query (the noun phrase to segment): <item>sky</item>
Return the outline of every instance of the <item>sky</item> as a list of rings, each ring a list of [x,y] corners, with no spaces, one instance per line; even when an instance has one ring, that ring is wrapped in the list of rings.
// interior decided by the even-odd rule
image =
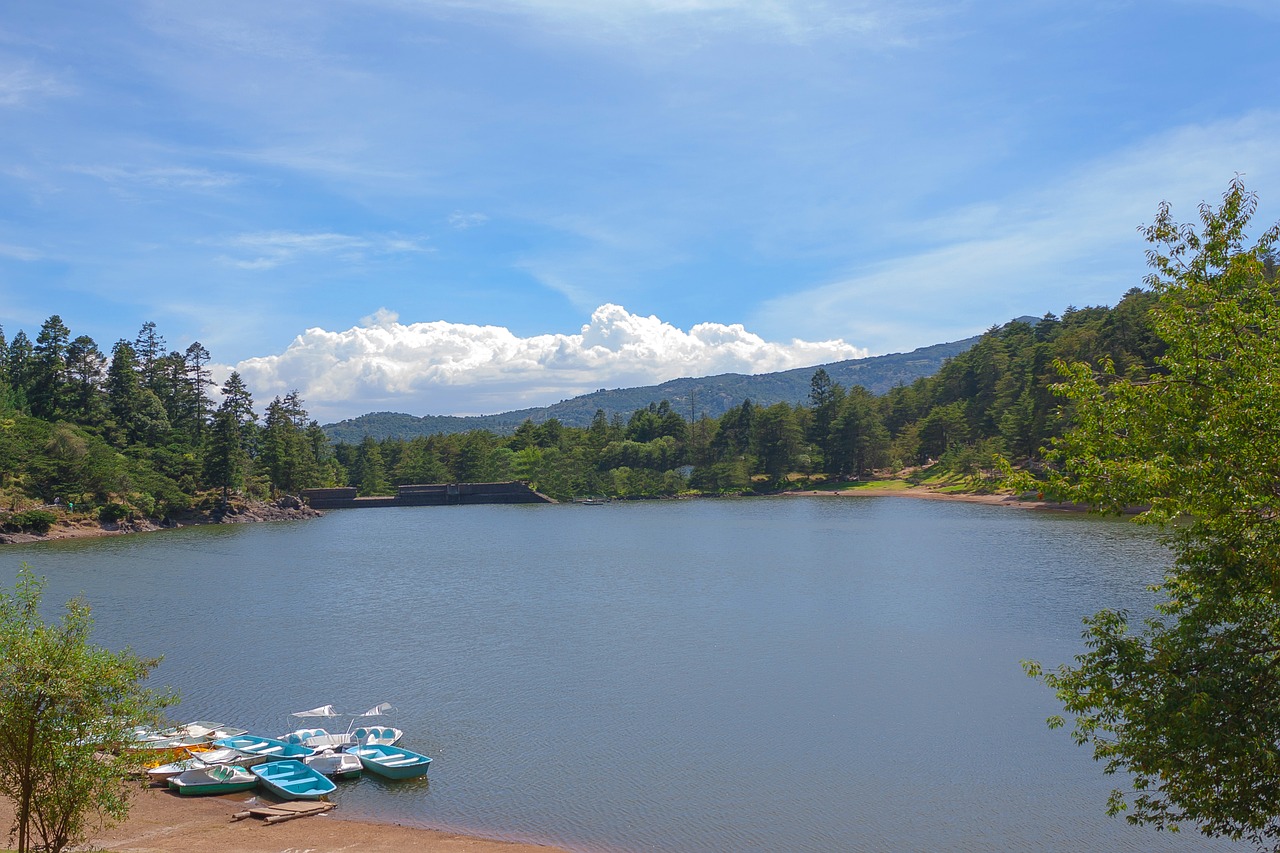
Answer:
[[[152,321],[172,350],[200,341],[212,354],[218,379],[239,369],[259,405],[295,389],[321,423],[374,411],[477,415],[551,403],[587,392],[725,372],[760,373],[910,349],[969,336],[1017,317],[1114,303],[1146,274],[1141,228],[1165,201],[1188,223],[1238,175],[1259,197],[1259,225],[1280,219],[1280,4],[1270,0],[216,0],[7,0],[0,8],[0,328],[34,336],[52,314],[105,350]]]

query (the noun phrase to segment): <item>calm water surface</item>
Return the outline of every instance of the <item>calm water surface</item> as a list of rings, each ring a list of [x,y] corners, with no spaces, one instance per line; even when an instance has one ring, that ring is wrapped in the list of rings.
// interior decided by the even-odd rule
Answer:
[[[1107,606],[1150,610],[1146,585],[1157,580],[1168,558],[1150,531],[1122,522],[984,506],[890,498],[783,498],[570,506],[508,506],[338,511],[308,522],[192,529],[112,539],[0,549],[0,578],[10,585],[22,560],[49,579],[49,605],[83,592],[95,609],[97,642],[166,658],[154,677],[184,697],[175,718],[214,718],[274,735],[291,727],[288,712],[330,703],[353,711],[391,700],[407,746],[434,757],[430,780],[391,784],[368,778],[341,785],[335,797],[346,814],[597,851],[683,853],[710,851],[1166,851],[1245,849],[1133,828],[1103,813],[1109,780],[1066,733],[1047,731],[1043,718],[1058,710],[1047,690],[1020,673],[1021,658],[1060,663],[1080,651],[1081,616]]]

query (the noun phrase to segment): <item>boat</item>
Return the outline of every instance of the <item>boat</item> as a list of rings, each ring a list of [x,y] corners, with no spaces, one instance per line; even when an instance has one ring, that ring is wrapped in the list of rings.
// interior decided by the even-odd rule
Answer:
[[[358,757],[366,771],[391,779],[403,779],[426,774],[432,759],[426,756],[400,747],[378,744],[366,744],[347,748],[347,752]]]
[[[267,757],[248,754],[229,748],[215,749],[189,753],[190,757],[148,769],[146,773],[152,783],[165,783],[170,779],[188,770],[200,769],[205,767],[228,764],[244,767],[265,761]]]
[[[167,751],[181,750],[191,747],[207,746],[216,740],[247,734],[247,729],[229,727],[224,724],[210,721],[195,721],[159,732],[141,727],[133,731],[132,749]]]
[[[403,736],[402,730],[389,726],[356,726],[357,720],[370,717],[381,716],[392,710],[390,703],[381,703],[366,711],[355,714],[339,713],[331,704],[300,712],[294,712],[289,716],[305,719],[351,717],[346,732],[336,733],[324,728],[299,728],[280,736],[279,740],[310,747],[315,750],[336,749],[367,743],[393,745]]]
[[[373,726],[366,728],[356,728],[353,733],[356,745],[370,745],[393,746],[403,737],[403,732],[397,728],[386,726]]]
[[[250,772],[258,778],[264,786],[283,799],[317,799],[330,793],[336,789],[336,785],[318,771],[297,760],[291,759],[264,763],[250,768]]]
[[[272,738],[254,735],[240,735],[233,737],[221,739],[214,742],[215,746],[234,749],[241,752],[264,757],[268,760],[287,759],[300,760],[314,753],[312,748],[299,744],[295,744]]]
[[[303,759],[306,765],[328,777],[339,779],[354,779],[359,777],[363,769],[363,765],[357,756],[345,752],[329,749],[314,754]]]
[[[258,784],[258,777],[245,768],[227,764],[223,764],[188,770],[175,776],[168,781],[169,787],[181,795],[190,796],[215,795],[251,790]]]

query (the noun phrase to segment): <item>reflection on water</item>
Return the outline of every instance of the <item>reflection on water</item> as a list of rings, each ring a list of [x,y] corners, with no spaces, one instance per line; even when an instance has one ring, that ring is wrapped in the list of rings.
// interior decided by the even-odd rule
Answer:
[[[343,511],[309,522],[192,529],[108,540],[8,547],[0,552],[0,578],[9,583],[22,559],[49,578],[49,603],[83,592],[94,606],[97,641],[166,657],[156,677],[183,694],[179,716],[220,719],[273,735],[290,728],[288,712],[328,703],[353,711],[391,700],[407,747],[434,757],[430,781],[344,783],[335,797],[345,813],[600,851],[1027,851],[1235,849],[1201,840],[1133,829],[1103,813],[1109,782],[1067,735],[1045,729],[1044,718],[1057,710],[1048,691],[1020,674],[1023,657],[1061,663],[1080,650],[1081,616],[1108,606],[1146,612],[1167,556],[1149,531],[1123,522],[899,498],[817,498]]]

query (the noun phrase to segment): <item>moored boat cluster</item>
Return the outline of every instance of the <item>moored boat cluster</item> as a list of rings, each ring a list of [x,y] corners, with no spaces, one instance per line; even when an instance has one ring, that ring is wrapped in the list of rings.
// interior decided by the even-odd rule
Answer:
[[[146,772],[153,785],[166,785],[179,794],[189,796],[214,795],[246,791],[261,786],[284,800],[319,799],[337,789],[333,779],[355,779],[366,771],[388,779],[405,779],[426,774],[431,758],[396,745],[404,733],[390,726],[356,726],[357,718],[381,715],[391,708],[384,703],[362,714],[340,715],[330,705],[292,715],[299,717],[353,717],[347,731],[334,733],[322,728],[299,729],[274,738],[258,735],[209,721],[196,721],[163,732],[135,731],[137,749],[154,751],[169,758],[184,753],[188,756],[153,767]]]

